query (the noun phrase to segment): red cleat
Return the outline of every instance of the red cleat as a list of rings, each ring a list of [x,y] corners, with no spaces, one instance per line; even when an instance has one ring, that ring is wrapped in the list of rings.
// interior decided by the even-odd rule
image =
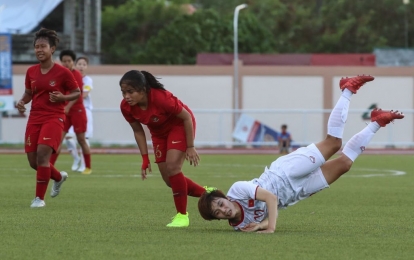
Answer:
[[[379,109],[374,109],[371,113],[371,122],[377,122],[381,127],[385,127],[389,123],[394,121],[394,119],[400,119],[404,118],[404,117],[403,113],[396,111],[390,110],[392,111],[387,111]]]
[[[345,88],[350,90],[352,93],[356,94],[357,90],[363,85],[367,82],[375,80],[373,79],[375,78],[369,75],[358,75],[358,76],[350,78],[341,78],[340,83],[340,89],[343,91]]]

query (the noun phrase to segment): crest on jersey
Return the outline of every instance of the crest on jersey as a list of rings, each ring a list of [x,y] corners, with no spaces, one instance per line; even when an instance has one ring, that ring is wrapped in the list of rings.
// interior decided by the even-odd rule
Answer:
[[[55,80],[50,80],[49,85],[53,87],[54,87],[56,83]]]
[[[365,146],[361,146],[360,148],[362,152],[365,151]]]
[[[309,156],[310,159],[312,163],[315,163],[316,159],[315,161],[315,157],[311,156]]]
[[[248,202],[248,207],[254,207],[254,200],[252,199],[251,198]]]
[[[153,122],[158,122],[159,120],[159,118],[157,117],[152,117],[151,120]]]

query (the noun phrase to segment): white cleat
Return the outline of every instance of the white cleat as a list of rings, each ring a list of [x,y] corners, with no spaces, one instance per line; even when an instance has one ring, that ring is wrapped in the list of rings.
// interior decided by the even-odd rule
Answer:
[[[33,208],[38,208],[45,207],[46,205],[44,201],[45,200],[42,200],[38,197],[36,197],[32,202],[30,207]]]
[[[59,193],[61,188],[61,186],[66,179],[68,178],[68,174],[66,172],[62,171],[60,173],[62,177],[62,179],[58,182],[54,181],[54,183],[52,187],[51,194],[50,194],[52,198],[53,198],[60,194]]]
[[[86,168],[85,165],[81,165],[77,170],[77,172],[81,172],[82,174],[83,170],[84,172]]]
[[[81,160],[79,157],[76,159],[75,158],[71,168],[72,171],[77,171],[79,169]]]

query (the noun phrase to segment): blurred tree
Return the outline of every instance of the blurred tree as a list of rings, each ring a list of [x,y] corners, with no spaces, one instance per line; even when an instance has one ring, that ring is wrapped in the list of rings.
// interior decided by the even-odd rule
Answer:
[[[178,16],[181,16],[184,11],[180,5],[170,4],[166,6],[165,1],[143,0],[138,1],[129,1],[117,7],[110,6],[106,6],[103,11],[102,18],[102,49],[103,55],[102,59],[104,63],[122,63],[126,64],[131,63],[143,48],[150,37],[156,35],[159,30],[167,25]]]
[[[186,15],[179,17],[163,29],[155,36],[150,39],[145,49],[134,62],[148,64],[195,64],[197,53],[205,52],[226,53],[233,53],[233,16],[222,16],[212,9],[208,10],[200,10],[192,15]],[[274,50],[274,42],[271,33],[256,18],[253,14],[239,14],[244,18],[239,20],[239,30],[238,35],[240,52],[251,53],[268,53]]]
[[[408,46],[414,45],[414,15],[414,3],[405,6],[401,0],[382,0],[380,4],[375,0],[340,0],[334,1],[312,0],[189,0],[102,0],[117,6],[105,6],[102,18],[102,48],[105,55],[104,61],[112,63],[147,63],[192,64],[198,52],[233,52],[233,38],[232,16],[237,5],[247,2],[248,8],[239,13],[239,52],[278,53],[343,53],[372,52],[375,47],[404,47],[408,40]],[[179,5],[192,2],[199,8],[192,16],[185,15]]]

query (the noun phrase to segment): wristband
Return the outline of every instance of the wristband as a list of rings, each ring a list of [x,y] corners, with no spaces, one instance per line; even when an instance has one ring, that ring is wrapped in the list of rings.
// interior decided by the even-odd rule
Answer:
[[[142,156],[143,162],[142,160],[142,165],[141,169],[143,169],[143,170],[148,168],[148,166],[150,163],[149,159],[148,154],[143,154]]]

